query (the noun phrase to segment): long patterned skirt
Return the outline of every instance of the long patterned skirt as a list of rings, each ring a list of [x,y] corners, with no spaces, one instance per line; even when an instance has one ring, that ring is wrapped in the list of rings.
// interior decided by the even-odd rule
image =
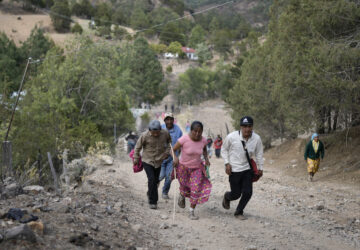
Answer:
[[[180,193],[184,196],[190,198],[190,203],[194,205],[194,204],[198,204],[205,203],[209,198],[211,191],[212,185],[208,178],[207,180],[203,167],[194,169],[185,167],[184,165],[179,165],[176,169],[176,176],[179,182],[180,186]]]
[[[318,171],[320,163],[320,159],[317,159],[313,160],[309,158],[307,158],[307,162],[308,166],[307,167],[308,173],[316,173]]]

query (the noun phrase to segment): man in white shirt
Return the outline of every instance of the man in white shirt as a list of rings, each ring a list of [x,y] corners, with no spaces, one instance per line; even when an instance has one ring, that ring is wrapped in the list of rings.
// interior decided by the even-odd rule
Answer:
[[[247,218],[243,215],[243,211],[252,196],[252,182],[253,172],[250,167],[242,141],[247,149],[249,154],[250,158],[255,158],[255,161],[259,170],[259,174],[262,175],[263,171],[263,145],[260,136],[253,131],[253,119],[248,116],[241,117],[240,124],[241,128],[240,131],[235,131],[227,135],[222,146],[221,155],[224,160],[225,166],[225,172],[229,175],[229,179],[231,191],[225,193],[222,204],[225,209],[230,209],[230,201],[236,200],[241,198],[235,212],[235,217],[243,220]]]

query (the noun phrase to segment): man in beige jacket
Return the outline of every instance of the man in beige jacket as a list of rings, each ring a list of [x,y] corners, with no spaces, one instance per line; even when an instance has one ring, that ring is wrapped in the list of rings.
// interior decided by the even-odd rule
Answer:
[[[148,189],[147,193],[149,200],[149,205],[151,209],[157,209],[159,174],[160,176],[161,166],[162,162],[170,156],[170,147],[171,139],[170,135],[167,130],[162,130],[160,122],[157,120],[152,120],[149,125],[149,131],[144,132],[140,137],[137,142],[135,146],[134,153],[134,164],[138,163],[140,156],[140,152],[142,149],[142,163],[148,179]]]

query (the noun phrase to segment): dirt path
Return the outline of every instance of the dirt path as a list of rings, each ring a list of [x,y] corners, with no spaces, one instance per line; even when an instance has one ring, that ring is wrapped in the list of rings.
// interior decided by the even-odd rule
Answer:
[[[213,186],[211,197],[208,202],[195,208],[200,217],[199,221],[191,221],[188,217],[188,203],[186,209],[181,209],[176,205],[175,221],[172,219],[174,190],[178,190],[178,182],[174,181],[170,191],[171,201],[165,201],[160,198],[158,205],[158,210],[150,210],[146,201],[146,192],[147,180],[144,172],[132,174],[131,163],[122,159],[117,160],[116,173],[109,173],[106,168],[96,172],[91,178],[99,182],[107,183],[127,193],[130,198],[126,202],[126,207],[132,210],[133,216],[129,220],[132,225],[139,225],[142,229],[152,231],[164,247],[179,249],[321,249],[359,249],[360,217],[360,211],[359,190],[352,186],[346,186],[339,187],[319,181],[310,183],[284,175],[279,169],[283,166],[276,166],[276,161],[271,160],[272,164],[266,163],[264,178],[254,185],[254,194],[245,211],[249,219],[245,221],[236,220],[233,215],[236,202],[231,203],[232,207],[228,212],[221,207],[221,201],[223,194],[228,188],[228,182],[223,169],[223,163],[221,159],[211,158],[211,179]]]

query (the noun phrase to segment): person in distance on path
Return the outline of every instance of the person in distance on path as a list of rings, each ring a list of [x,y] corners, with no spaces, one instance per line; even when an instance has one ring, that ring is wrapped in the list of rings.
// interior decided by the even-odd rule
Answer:
[[[216,158],[220,158],[221,148],[223,143],[222,139],[220,135],[217,135],[217,137],[214,142],[214,145]]]
[[[309,175],[308,179],[311,183],[316,172],[318,171],[320,163],[320,156],[322,160],[324,158],[324,154],[325,152],[323,143],[319,139],[319,135],[316,133],[314,133],[311,138],[311,139],[307,144],[305,150],[304,157],[308,164],[307,168]]]
[[[158,193],[158,188],[159,178],[161,167],[162,162],[169,157],[170,153],[170,147],[171,139],[170,135],[166,130],[162,130],[160,122],[158,120],[154,120],[149,123],[149,131],[143,133],[138,140],[135,146],[134,153],[134,164],[137,165],[139,161],[140,156],[140,152],[142,149],[142,163],[148,179],[148,189],[147,193],[149,201],[149,205],[151,209],[157,209]]]
[[[230,202],[241,198],[234,214],[234,216],[243,220],[247,218],[242,214],[245,207],[251,198],[253,189],[252,184],[253,173],[249,164],[242,141],[244,141],[246,147],[249,153],[250,158],[255,157],[255,161],[257,165],[261,176],[262,175],[263,165],[263,145],[260,136],[253,131],[253,119],[249,116],[243,116],[240,121],[240,125],[241,129],[239,131],[235,131],[226,136],[221,150],[221,154],[225,164],[225,171],[229,178],[231,192],[225,192],[222,204],[225,209],[230,209]]]

